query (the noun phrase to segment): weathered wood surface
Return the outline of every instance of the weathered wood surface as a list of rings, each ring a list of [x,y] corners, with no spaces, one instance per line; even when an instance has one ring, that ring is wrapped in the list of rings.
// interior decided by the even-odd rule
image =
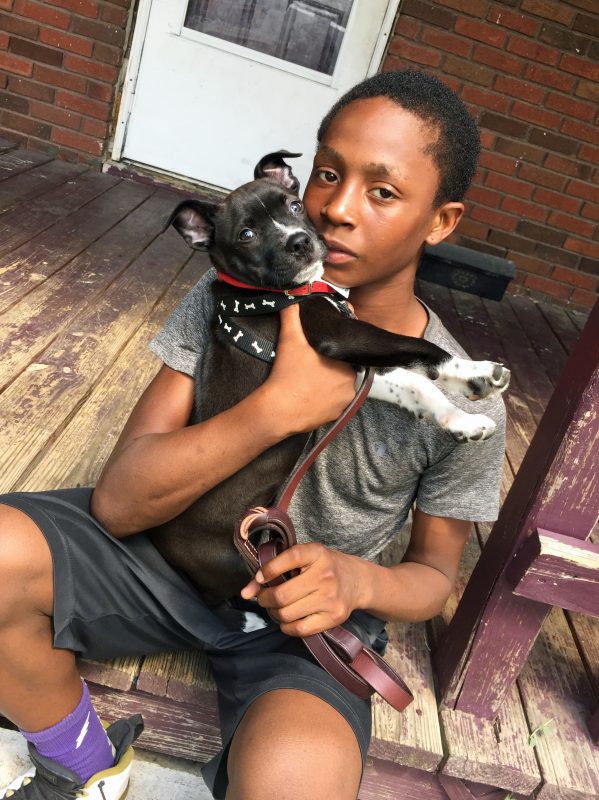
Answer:
[[[436,775],[404,766],[390,763],[380,759],[368,757],[367,762],[358,796],[359,800],[414,800],[448,800],[447,794],[441,786]]]
[[[116,691],[99,685],[90,684],[90,692],[94,701],[94,705],[102,719],[110,722],[135,713],[141,713],[144,719],[145,729],[137,744],[140,748],[156,751],[195,761],[205,762],[220,751],[221,743],[216,711],[206,706],[199,715],[196,704],[177,703],[175,708],[172,700],[137,691],[125,692]]]
[[[53,160],[0,182],[0,212],[4,212],[19,203],[43,195],[89,169],[85,165]]]
[[[5,212],[0,219],[0,266],[2,270],[4,285],[12,288],[11,298],[21,284],[17,278],[29,277],[21,271],[30,268],[33,276],[40,275],[46,276],[82,250],[109,227],[128,214],[131,207],[127,202],[130,191],[125,192],[115,184],[114,189],[114,199],[117,205],[113,208],[103,200],[91,201],[113,188],[102,180],[102,176],[90,170],[75,180],[62,183],[45,195],[28,201],[28,214],[24,217],[21,206]],[[57,264],[54,259],[58,254],[62,260]],[[79,210],[77,216],[71,216],[71,212]],[[3,297],[3,307],[6,307],[6,297]]]
[[[436,771],[444,755],[430,655],[430,646],[427,639],[426,625],[422,623],[404,624],[396,623],[387,626],[390,641],[385,658],[404,680],[414,694],[414,701],[400,714],[376,695],[372,700],[372,724],[373,736],[370,752],[371,756],[428,771]],[[399,563],[409,541],[410,526],[409,521],[402,531],[399,540],[384,552],[383,563]]]
[[[501,787],[506,791],[529,794],[541,784],[542,778],[534,753],[528,745],[529,727],[519,693],[514,688],[506,697],[495,719],[491,720],[477,718],[471,714],[453,709],[441,709],[441,720],[446,752],[446,759],[442,768],[443,774],[462,779],[468,779]],[[458,578],[451,596],[441,615],[433,621],[433,641],[437,640],[450,622],[468,579],[480,555],[480,546],[474,532],[467,543]]]
[[[476,800],[479,798],[486,800],[505,800],[506,796],[506,792],[495,788],[466,781],[441,773],[438,777],[440,785],[442,786],[450,800]],[[524,796],[512,792],[511,795],[512,800],[518,800]]]
[[[206,657],[198,651],[189,651],[175,654],[160,654],[149,656],[145,659],[138,677],[137,686],[139,690],[177,701],[206,705],[216,709],[216,699],[215,686]]]
[[[595,744],[599,746],[599,707],[589,719],[588,725],[591,736]]]
[[[133,406],[160,366],[160,362],[148,352],[147,343],[160,329],[169,313],[195,283],[205,269],[205,259],[198,253],[186,265],[143,323],[127,342],[114,363],[106,370],[98,370],[94,387],[72,415],[65,409],[66,423],[60,432],[55,433],[28,468],[14,484],[14,489],[20,491],[33,491],[42,487],[64,488],[76,485],[92,486],[97,480],[103,465],[110,454]],[[177,261],[181,266],[190,256],[185,251],[177,256],[172,252],[170,257],[176,270]],[[172,277],[171,270],[162,262],[163,277]],[[82,448],[82,442],[94,444]]]
[[[540,529],[532,532],[508,566],[506,575],[515,595],[562,608],[599,617],[599,546],[577,540],[570,537]]]
[[[117,690],[127,691],[133,688],[143,661],[143,657],[136,658],[119,658],[105,661],[83,660],[78,662],[79,671],[82,677],[87,681]]]
[[[0,162],[0,181],[13,177],[15,175],[28,170],[37,165],[47,163],[53,159],[50,155],[37,151],[30,151],[10,148],[8,152],[3,152]]]
[[[543,785],[538,796],[544,800],[595,800],[599,795],[599,750],[593,743],[586,727],[587,721],[595,708],[597,701],[569,630],[562,624],[564,616],[562,609],[554,608],[538,638],[520,675],[519,685],[528,698],[527,711],[532,731],[540,730],[536,740],[535,750],[543,771]],[[559,681],[554,679],[559,673]]]

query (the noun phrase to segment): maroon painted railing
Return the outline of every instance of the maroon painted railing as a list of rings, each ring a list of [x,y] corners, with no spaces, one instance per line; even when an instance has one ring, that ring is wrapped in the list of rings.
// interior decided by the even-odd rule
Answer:
[[[433,658],[444,701],[448,706],[487,718],[493,718],[507,693],[520,673],[545,618],[551,608],[549,595],[544,602],[514,595],[514,581],[507,578],[506,569],[531,534],[540,528],[567,537],[573,545],[588,537],[599,514],[599,308],[598,302],[572,352],[552,397],[453,618],[440,640]],[[599,730],[598,712],[592,720]]]

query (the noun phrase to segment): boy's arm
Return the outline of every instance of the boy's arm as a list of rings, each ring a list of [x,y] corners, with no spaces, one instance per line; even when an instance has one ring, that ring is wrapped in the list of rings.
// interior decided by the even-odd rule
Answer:
[[[247,464],[271,446],[292,434],[312,430],[337,417],[354,396],[355,371],[347,365],[324,358],[307,346],[301,347],[303,337],[296,307],[291,307],[281,313],[281,328],[275,363],[266,382],[237,405],[203,423],[188,425],[194,398],[194,379],[165,365],[146,390],[133,411],[92,495],[92,513],[114,536],[121,537],[155,526],[175,517],[202,495]]]
[[[363,609],[384,620],[419,621],[429,619],[440,612],[448,598],[456,578],[462,553],[472,527],[472,522],[432,516],[415,509],[410,543],[401,563],[390,567],[384,567],[354,556],[335,551],[315,543],[298,545],[282,553],[266,565],[262,571],[265,581],[294,568],[301,568],[301,574],[282,585],[268,589],[260,588],[259,583],[251,581],[242,593],[245,598],[258,594],[258,603],[270,610],[288,635],[304,636],[319,632],[345,621],[354,609]]]

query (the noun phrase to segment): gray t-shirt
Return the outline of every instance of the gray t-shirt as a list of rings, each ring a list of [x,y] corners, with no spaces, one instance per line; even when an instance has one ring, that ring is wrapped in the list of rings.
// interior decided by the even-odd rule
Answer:
[[[479,443],[457,443],[450,434],[432,422],[417,419],[403,408],[379,400],[368,400],[352,420],[318,457],[298,487],[289,509],[300,541],[318,541],[330,547],[373,560],[400,531],[413,504],[430,515],[476,521],[496,520],[499,506],[499,491],[505,444],[505,409],[501,396],[474,403],[461,396],[452,395],[450,400],[457,406],[472,413],[485,413],[497,422],[497,430],[490,439]],[[202,392],[203,362],[214,309],[209,289],[216,276],[214,269],[209,269],[169,318],[164,327],[150,343],[150,348],[166,365],[196,378],[196,392]],[[424,337],[454,355],[467,357],[464,351],[443,326],[438,316],[428,308],[429,320]],[[202,421],[194,411],[190,424]]]

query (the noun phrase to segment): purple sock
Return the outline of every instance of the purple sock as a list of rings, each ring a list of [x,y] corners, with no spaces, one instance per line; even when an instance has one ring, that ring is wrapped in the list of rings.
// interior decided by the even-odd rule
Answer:
[[[80,776],[82,783],[86,782],[90,777],[103,770],[110,768],[115,763],[112,746],[100,721],[92,705],[87,685],[82,681],[83,691],[81,699],[74,711],[61,721],[47,729],[37,732],[20,731],[28,741],[32,743],[41,755],[60,764]]]

